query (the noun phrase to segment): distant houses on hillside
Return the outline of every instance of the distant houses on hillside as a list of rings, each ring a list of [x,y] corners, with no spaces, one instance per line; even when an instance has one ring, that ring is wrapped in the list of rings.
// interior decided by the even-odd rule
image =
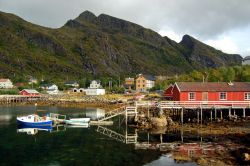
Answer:
[[[31,89],[24,89],[18,93],[20,93],[20,95],[27,96],[39,96],[40,94],[37,90]]]
[[[79,83],[76,81],[67,81],[63,84],[66,86],[77,88],[79,87]]]
[[[124,88],[128,90],[133,90],[133,89],[137,91],[135,92],[146,92],[155,86],[155,82],[156,78],[154,76],[148,75],[139,74],[136,78],[125,78]]]
[[[242,65],[250,65],[250,56],[245,56],[247,57],[243,58],[242,63]]]
[[[81,88],[73,88],[73,92],[78,93],[85,93],[87,95],[103,95],[105,94],[105,90],[102,86],[100,81],[98,80],[93,80],[90,84],[90,85],[87,89]]]
[[[4,78],[0,79],[0,89],[6,89],[13,88],[13,84],[11,80],[9,79],[2,79]]]

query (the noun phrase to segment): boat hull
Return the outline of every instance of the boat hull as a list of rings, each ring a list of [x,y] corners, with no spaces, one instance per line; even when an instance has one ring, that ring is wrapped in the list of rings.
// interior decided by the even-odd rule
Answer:
[[[48,126],[52,126],[52,120],[50,120],[42,122],[25,122],[17,119],[18,126],[19,125],[24,126],[37,127]]]

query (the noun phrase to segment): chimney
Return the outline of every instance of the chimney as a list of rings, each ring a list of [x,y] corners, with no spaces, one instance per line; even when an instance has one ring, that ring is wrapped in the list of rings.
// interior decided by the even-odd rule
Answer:
[[[234,85],[231,81],[229,82],[228,83],[229,86],[233,86]]]

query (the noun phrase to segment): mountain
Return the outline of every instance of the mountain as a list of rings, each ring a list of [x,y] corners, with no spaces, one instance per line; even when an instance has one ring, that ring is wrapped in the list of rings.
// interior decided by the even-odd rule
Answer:
[[[87,76],[114,76],[141,73],[160,75],[170,75],[188,72],[212,67],[213,68],[232,65],[240,65],[242,58],[240,55],[226,54],[207,45],[197,40],[190,36],[185,35],[180,43],[175,42],[167,37],[163,37],[157,33],[134,23],[103,14],[96,16],[88,10],[79,15],[76,19],[70,20],[63,26],[57,29],[53,29],[40,26],[30,23],[15,15],[2,12],[0,12],[0,69],[1,77],[22,77],[30,75],[38,77],[45,76],[48,78],[58,78],[62,79],[69,78],[81,78]]]

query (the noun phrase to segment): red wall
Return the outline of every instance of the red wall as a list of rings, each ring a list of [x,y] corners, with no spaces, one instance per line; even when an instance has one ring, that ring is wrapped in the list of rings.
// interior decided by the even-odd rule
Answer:
[[[166,90],[165,89],[164,96],[169,97],[173,97],[173,93],[172,92],[173,86],[169,86]]]
[[[39,94],[32,94],[31,92],[31,94],[25,91],[21,91],[20,94],[20,95],[27,96],[39,96]]]
[[[227,94],[227,99],[223,101],[245,101],[244,100],[244,93],[246,92],[226,92]],[[220,94],[220,92],[208,92],[208,101],[222,101],[224,100],[220,100],[219,96]],[[188,96],[189,92],[181,92],[180,95],[180,97],[178,101],[189,101]],[[195,100],[193,101],[202,101],[202,92],[195,92]]]
[[[180,101],[180,93],[177,87],[175,86],[174,85],[173,92],[173,100],[176,101]]]
[[[208,101],[244,101],[244,96],[245,92],[226,92],[227,94],[227,99],[225,100],[220,100],[219,98],[220,92],[208,92]],[[188,97],[189,92],[179,92],[178,88],[175,86],[174,85],[173,92],[173,100],[176,101],[191,101],[188,99],[189,95]],[[202,101],[202,92],[195,92],[195,100],[191,100],[194,101]]]

